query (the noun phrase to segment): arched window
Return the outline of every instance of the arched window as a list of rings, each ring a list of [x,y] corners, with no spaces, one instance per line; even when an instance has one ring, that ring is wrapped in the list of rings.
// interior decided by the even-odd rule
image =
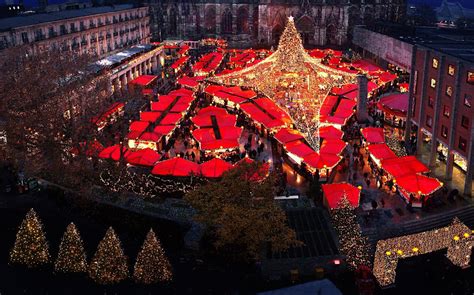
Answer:
[[[216,11],[214,7],[210,7],[206,9],[205,16],[205,28],[207,33],[215,34],[216,30]]]
[[[231,34],[232,32],[232,14],[229,9],[226,9],[222,16],[221,23],[221,33],[226,34]]]
[[[177,12],[175,8],[172,8],[170,12],[169,21],[169,35],[174,36],[178,35],[177,34]]]
[[[239,8],[237,12],[237,32],[238,34],[249,33],[249,28],[248,21],[249,15],[248,11],[246,7],[243,6]]]

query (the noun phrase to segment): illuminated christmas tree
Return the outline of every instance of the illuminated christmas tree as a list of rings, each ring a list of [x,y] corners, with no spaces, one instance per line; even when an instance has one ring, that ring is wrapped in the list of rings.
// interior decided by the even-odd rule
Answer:
[[[99,243],[98,248],[89,266],[89,276],[95,281],[101,284],[110,284],[117,283],[127,278],[129,273],[128,268],[127,259],[122,250],[120,241],[111,226],[107,231],[103,240]]]
[[[163,250],[152,229],[150,229],[141,250],[138,255],[133,274],[135,280],[140,283],[149,284],[168,281],[172,280],[172,275],[171,266]]]
[[[362,235],[360,225],[358,224],[356,215],[353,208],[347,198],[347,196],[344,196],[339,203],[338,208],[331,211],[331,216],[336,230],[338,234],[341,253],[347,257],[347,263],[351,269],[357,269],[358,266],[364,265],[370,267],[371,265],[370,250],[370,246],[367,238]]]
[[[58,257],[55,263],[55,271],[60,272],[72,272],[76,273],[81,272],[86,272],[87,268],[86,257],[84,250],[83,243],[81,239],[78,231],[76,227],[72,222],[67,227],[66,231],[63,236],[60,246],[59,250]]]
[[[17,234],[15,243],[10,255],[10,262],[12,263],[25,265],[30,268],[36,267],[48,263],[50,258],[48,243],[44,234],[41,223],[37,216],[35,211],[32,208],[27,214],[21,225]]]
[[[289,17],[285,29],[282,34],[280,38],[278,48],[274,55],[276,67],[283,72],[298,72],[305,69],[305,62],[311,61],[311,59],[304,49],[300,35],[297,30],[294,23],[293,17]]]

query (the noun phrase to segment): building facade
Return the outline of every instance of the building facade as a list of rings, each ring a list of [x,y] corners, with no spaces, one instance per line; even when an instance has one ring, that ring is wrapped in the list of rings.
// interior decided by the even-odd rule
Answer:
[[[370,23],[376,20],[383,20],[393,22],[399,21],[405,15],[406,7],[406,0],[281,0],[217,0],[191,1],[149,0],[152,37],[155,40],[174,39],[198,39],[204,37],[214,37],[218,36],[228,40],[231,46],[276,45],[285,25],[288,16],[293,16],[298,29],[306,46],[341,46],[351,39],[350,33],[352,27],[359,24]]]
[[[411,112],[408,113],[409,130],[416,130],[417,136],[417,150],[420,154],[424,149],[428,148],[429,162],[430,167],[435,167],[440,158],[446,163],[445,180],[453,180],[453,168],[455,164],[465,172],[464,191],[466,195],[472,195],[472,182],[474,171],[474,130],[473,126],[474,114],[474,60],[466,59],[461,56],[455,56],[446,53],[446,47],[443,51],[423,46],[414,46],[412,76],[412,85],[410,85],[410,102]],[[455,46],[456,52],[462,52],[461,48]]]
[[[73,51],[80,54],[87,53],[98,56],[103,56],[112,51],[135,44],[149,42],[150,30],[148,7],[134,7],[130,5],[116,5],[118,6],[97,7],[73,10],[68,10],[42,14],[37,14],[0,19],[0,49],[24,45],[30,45],[33,51],[54,48],[66,51]]]

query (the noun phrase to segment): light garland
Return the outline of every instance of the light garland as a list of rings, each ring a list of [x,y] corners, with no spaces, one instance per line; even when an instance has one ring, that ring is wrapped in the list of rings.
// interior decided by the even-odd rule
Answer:
[[[138,255],[134,268],[134,272],[133,276],[136,281],[141,283],[148,284],[170,281],[172,280],[172,275],[171,266],[163,250],[152,229],[151,228]]]
[[[79,233],[74,223],[70,223],[67,228],[61,241],[58,256],[54,267],[56,272],[86,272],[87,268],[86,256],[84,250],[83,243]]]
[[[421,254],[425,254],[447,248],[447,257],[453,264],[462,268],[468,267],[470,263],[471,253],[474,243],[473,234],[474,232],[456,218],[455,218],[450,226],[415,234],[384,240],[378,241],[375,255],[373,272],[376,279],[382,287],[388,286],[395,283],[397,263],[399,259],[407,258]]]
[[[27,214],[22,223],[16,236],[16,240],[10,255],[10,263],[26,265],[29,268],[37,267],[49,263],[50,259],[49,246],[42,228],[42,225],[34,210],[32,208]]]

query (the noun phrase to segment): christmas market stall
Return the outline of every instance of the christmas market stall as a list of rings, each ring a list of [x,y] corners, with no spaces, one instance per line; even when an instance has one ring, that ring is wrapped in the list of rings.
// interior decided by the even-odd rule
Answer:
[[[331,210],[337,209],[343,197],[346,197],[350,204],[353,208],[357,208],[359,206],[360,196],[360,191],[362,190],[348,183],[336,183],[334,184],[323,184],[322,188],[324,196],[324,203],[327,208]]]
[[[189,89],[193,91],[197,91],[201,82],[204,80],[204,77],[202,76],[188,77],[190,76],[183,76],[177,79],[177,84],[181,86]]]
[[[223,160],[219,158],[214,158],[210,160],[201,164],[200,165],[200,170],[203,177],[210,178],[217,178],[221,177],[223,173],[233,168],[232,164]]]
[[[240,104],[244,103],[251,99],[255,98],[258,95],[252,90],[244,90],[240,87],[236,86],[232,87],[229,87],[217,85],[211,85],[205,88],[205,93],[211,96],[213,101],[217,104],[232,108],[238,108]]]
[[[367,128],[361,128],[361,133],[365,140],[367,144],[374,144],[385,143],[385,139],[384,132],[383,128],[365,127]]]
[[[381,161],[381,165],[382,169],[386,171],[390,176],[396,179],[403,176],[410,175],[418,173],[425,173],[430,171],[429,168],[420,161],[414,156],[404,156],[406,157],[401,157],[386,159]]]
[[[303,158],[303,163],[307,166],[305,166],[308,171],[312,174],[319,173],[320,181],[328,181],[331,177],[333,171],[335,171],[334,168],[339,164],[343,157],[338,155],[333,154],[313,152],[307,155]]]
[[[223,53],[217,52],[213,52],[203,56],[194,64],[192,68],[195,75],[196,76],[207,76],[210,74],[215,72],[220,65],[224,57]]]
[[[125,159],[128,164],[138,166],[153,167],[156,162],[160,159],[160,155],[155,151],[149,148],[144,148],[146,149],[141,149],[129,152]]]
[[[119,161],[121,157],[125,158],[129,155],[130,151],[126,147],[119,145],[121,144],[118,144],[104,148],[99,154],[98,157],[102,159],[110,159],[115,161]]]
[[[129,82],[128,83],[128,87],[137,90],[142,91],[142,95],[144,90],[151,90],[158,80],[158,76],[154,75],[141,75],[134,79]],[[147,93],[147,91],[144,92]]]
[[[376,164],[379,169],[381,166],[381,161],[388,159],[397,158],[397,155],[384,143],[380,144],[371,144],[366,147],[366,148],[369,152],[370,159]]]
[[[96,126],[99,131],[101,130],[109,124],[111,124],[115,122],[120,116],[123,116],[124,112],[125,104],[121,102],[117,102],[113,104],[106,110],[106,111],[101,114],[97,116],[92,118],[91,121]]]
[[[398,187],[398,191],[403,198],[414,207],[422,207],[427,199],[443,186],[443,183],[438,180],[438,179],[419,174],[410,174],[405,176],[397,178],[396,181],[396,186]]]
[[[154,175],[165,176],[182,177],[186,177],[192,175],[197,175],[200,173],[200,169],[199,164],[179,157],[175,157],[170,159],[158,162],[156,164],[153,168],[151,173]]]
[[[377,106],[384,114],[385,121],[392,126],[396,126],[403,127],[405,124],[408,106],[408,93],[395,93],[382,97],[377,104]]]

